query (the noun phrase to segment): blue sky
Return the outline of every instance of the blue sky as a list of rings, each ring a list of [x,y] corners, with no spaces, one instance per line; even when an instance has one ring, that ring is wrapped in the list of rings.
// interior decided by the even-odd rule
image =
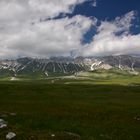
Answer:
[[[140,0],[26,0],[22,1],[16,0],[0,0],[0,7],[1,10],[0,15],[0,58],[11,58],[20,56],[21,57],[27,56],[32,57],[39,57],[62,56],[69,56],[73,53],[74,57],[78,56],[103,56],[108,55],[131,54],[140,54]]]
[[[105,20],[110,21],[114,20],[116,17],[120,17],[131,11],[135,11],[137,16],[135,20],[133,21],[133,25],[130,30],[131,30],[131,34],[139,34],[140,32],[140,1],[138,0],[97,0],[96,2],[97,4],[95,8],[93,5],[93,0],[86,2],[82,4],[76,6],[75,9],[72,14],[68,14],[68,16],[73,16],[78,14],[89,17],[96,17],[99,21],[99,25],[100,23],[100,22]],[[86,42],[90,42],[92,38],[92,36],[96,33],[94,28],[90,28],[92,29],[83,37],[85,37],[84,40]]]
[[[106,20],[104,19],[111,20],[112,20],[118,16],[121,16],[131,11],[133,11],[133,10],[138,12],[138,14],[140,13],[140,1],[138,0],[97,0],[97,7],[93,7],[92,4],[93,2],[92,1],[86,2],[80,5],[77,5],[73,13],[75,16],[75,14],[79,14],[87,16],[94,16],[101,20]],[[139,17],[140,15],[138,15]]]

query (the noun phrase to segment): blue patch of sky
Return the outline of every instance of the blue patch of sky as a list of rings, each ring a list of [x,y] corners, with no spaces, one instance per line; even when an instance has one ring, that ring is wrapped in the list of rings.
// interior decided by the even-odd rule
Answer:
[[[105,21],[103,20],[111,21],[115,19],[117,17],[119,17],[131,11],[137,11],[137,21],[136,19],[133,23],[133,25],[130,29],[130,33],[134,35],[135,34],[139,34],[140,32],[140,0],[97,0],[97,7],[94,7],[93,4],[93,0],[91,0],[79,5],[77,5],[72,13],[68,13],[64,14],[65,13],[60,13],[58,16],[53,18],[54,19],[60,19],[65,17],[69,17],[70,18],[76,15],[82,15],[88,17],[96,17],[98,20],[97,26],[101,25],[100,24],[100,21]],[[92,26],[87,32],[88,33],[84,34],[83,38],[81,41],[82,44],[90,43],[92,41],[93,37],[97,32],[95,27]],[[123,34],[123,32],[120,32],[115,34],[118,35],[118,36]],[[48,20],[53,20],[51,19],[46,19],[43,21]]]
[[[133,23],[133,25],[130,29],[130,33],[134,35],[135,34],[139,34],[140,32],[140,0],[97,0],[97,7],[93,7],[92,4],[93,1],[89,1],[82,4],[76,6],[74,12],[70,14],[66,14],[66,16],[71,17],[77,15],[81,15],[89,17],[95,17],[99,20],[97,21],[105,21],[103,20],[111,21],[118,17],[122,16],[131,11],[137,11],[137,21],[136,19]],[[91,27],[88,31],[83,37],[82,44],[90,43],[92,40],[94,35],[97,33],[95,27]],[[120,32],[115,35],[121,35],[125,32]],[[100,25],[100,22],[98,22],[98,25]]]
[[[95,26],[92,26],[84,35],[81,41],[82,44],[87,44],[92,42],[93,38],[93,37],[97,32],[97,30]]]
[[[93,16],[97,17],[100,20],[106,20],[104,19],[112,20],[118,16],[121,16],[133,10],[138,11],[140,14],[140,0],[97,0],[97,4],[98,3],[97,7],[94,7],[93,8],[91,0],[90,2],[86,2],[82,4],[76,6],[74,12],[71,14],[74,15],[79,14],[90,17]]]

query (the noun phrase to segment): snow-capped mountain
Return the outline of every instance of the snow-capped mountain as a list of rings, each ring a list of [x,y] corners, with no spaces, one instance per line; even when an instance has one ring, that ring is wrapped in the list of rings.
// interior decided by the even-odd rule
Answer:
[[[77,72],[84,71],[92,71],[100,69],[103,69],[108,70],[113,68],[117,68],[121,70],[126,70],[134,72],[135,71],[140,68],[140,59],[139,57],[124,55],[121,55],[117,56],[111,56],[101,57],[87,58],[79,57],[75,58],[63,57],[53,57],[49,59],[26,58],[21,58],[14,60],[1,60],[0,63],[0,76],[5,75],[17,76],[18,75],[26,75],[26,74],[30,75],[38,73],[41,73],[45,75],[45,76],[49,76],[55,74],[67,75],[68,74],[73,74]]]

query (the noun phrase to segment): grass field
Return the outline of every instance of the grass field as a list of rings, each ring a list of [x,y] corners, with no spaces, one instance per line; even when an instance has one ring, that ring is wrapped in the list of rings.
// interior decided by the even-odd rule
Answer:
[[[140,137],[140,86],[136,86],[110,85],[99,84],[94,85],[78,84],[64,84],[59,82],[50,85],[48,81],[36,81],[12,82],[0,81],[0,118],[1,118],[8,122],[8,127],[0,130],[0,140],[5,140],[5,135],[10,131],[15,132],[17,135],[15,139],[18,140],[138,140]]]

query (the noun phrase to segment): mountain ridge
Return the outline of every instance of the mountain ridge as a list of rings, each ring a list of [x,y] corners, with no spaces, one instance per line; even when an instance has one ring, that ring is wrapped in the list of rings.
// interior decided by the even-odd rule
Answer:
[[[4,59],[6,60],[0,60],[0,77],[3,76],[7,75],[16,77],[18,75],[32,75],[34,72],[34,76],[37,73],[41,73],[45,76],[60,75],[69,75],[74,74],[78,72],[85,71],[92,71],[100,69],[103,69],[108,70],[113,68],[117,68],[121,70],[125,70],[133,72],[135,72],[135,74],[140,67],[140,57],[136,57],[129,55],[119,55],[117,56],[113,56],[93,57],[79,57],[75,58],[67,57],[52,57],[48,59],[42,58],[41,59],[37,58],[32,58],[28,57],[20,58],[13,60]]]

